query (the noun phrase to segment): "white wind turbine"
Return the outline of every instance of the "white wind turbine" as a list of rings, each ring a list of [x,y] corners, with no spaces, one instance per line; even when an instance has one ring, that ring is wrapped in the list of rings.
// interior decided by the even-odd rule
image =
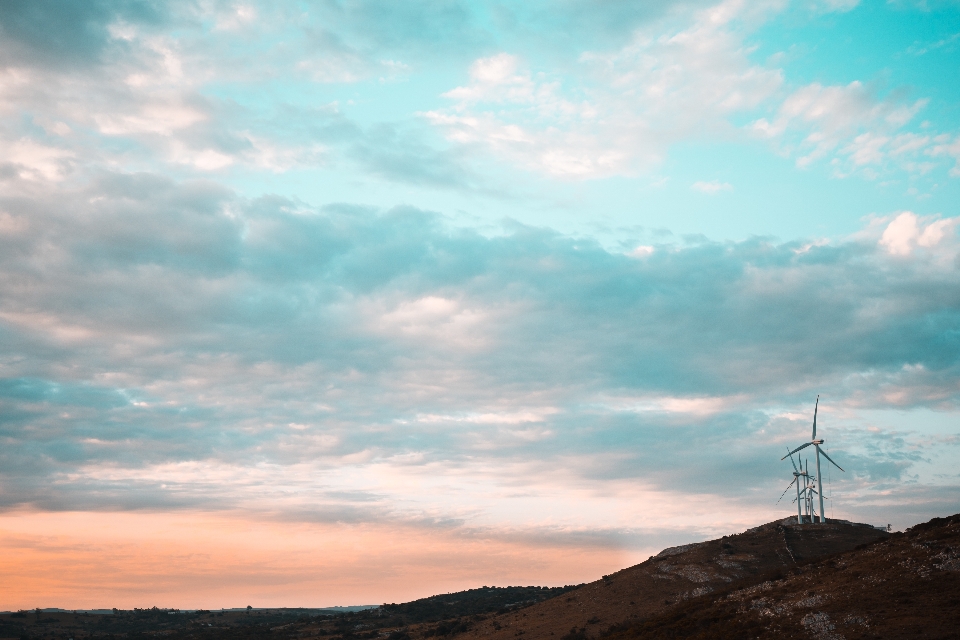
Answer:
[[[804,479],[804,487],[802,493],[805,511],[809,522],[813,522],[812,516],[816,516],[817,513],[813,505],[813,496],[819,494],[811,481],[812,477],[807,471],[809,467],[809,460],[805,466],[802,460],[800,464],[801,475]],[[829,499],[826,495],[824,499]]]
[[[811,476],[805,468],[804,461],[799,459],[799,469],[791,456],[788,452],[794,469],[793,475],[794,479],[787,487],[781,495],[777,502],[779,503],[792,485],[796,484],[796,498],[790,502],[796,502],[798,507],[798,525],[806,521],[812,521],[811,516],[811,512],[816,513],[812,508],[812,503],[813,495],[819,495],[810,482]]]
[[[807,483],[806,479],[809,475],[803,471],[802,460],[799,471],[790,453],[787,454],[789,456],[794,469],[793,475],[794,477],[792,481],[783,492],[777,502],[778,503],[784,496],[791,486],[796,485],[796,499],[798,511],[798,524],[803,524],[803,514],[801,509],[800,490],[800,479],[801,477],[805,478],[804,483],[804,494],[806,494],[806,487]]]
[[[813,422],[811,441],[804,444],[788,453],[788,456],[801,450],[812,445],[816,448],[817,494],[819,498],[820,514],[820,523],[825,522],[821,473],[820,458],[821,454],[831,463],[843,472],[844,470],[827,455],[820,447],[824,442],[824,439],[816,440],[816,422],[818,407],[819,395],[815,405],[815,412]],[[785,459],[787,455],[780,459]]]

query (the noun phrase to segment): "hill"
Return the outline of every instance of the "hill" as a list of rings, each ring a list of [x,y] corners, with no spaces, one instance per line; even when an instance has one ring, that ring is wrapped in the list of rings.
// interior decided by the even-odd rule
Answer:
[[[519,635],[529,638],[561,638],[565,636],[596,637],[609,628],[647,619],[687,601],[722,592],[732,584],[751,584],[772,573],[787,571],[803,563],[853,549],[858,546],[886,538],[889,534],[870,526],[842,522],[796,525],[796,518],[788,518],[751,529],[743,533],[701,543],[669,548],[644,562],[585,585],[568,594],[516,612],[496,616],[475,625],[476,634],[492,640],[514,638]]]
[[[400,626],[424,622],[434,622],[454,618],[494,612],[505,612],[518,607],[525,607],[558,596],[576,588],[580,585],[570,585],[563,587],[485,587],[458,592],[433,596],[402,604],[385,604],[377,611],[356,618],[388,617],[398,619]]]
[[[960,515],[932,520],[872,545],[790,570],[773,579],[746,587],[728,589],[711,597],[693,599],[657,616],[610,630],[609,640],[685,638],[695,639],[752,638],[783,638],[803,630],[805,636],[820,640],[926,638],[960,638]]]
[[[487,587],[337,615],[317,615],[318,610],[277,610],[177,613],[156,609],[109,615],[29,612],[0,615],[0,637],[27,638],[164,637],[174,639],[267,638],[279,640],[314,637],[353,639],[416,640],[430,638],[551,640],[697,638],[777,638],[795,634],[819,640],[922,637],[955,638],[960,627],[960,514],[918,525],[902,533],[889,534],[869,526],[843,522],[797,526],[795,519],[772,522],[734,536],[665,550],[647,561],[584,585],[557,588],[525,587]]]

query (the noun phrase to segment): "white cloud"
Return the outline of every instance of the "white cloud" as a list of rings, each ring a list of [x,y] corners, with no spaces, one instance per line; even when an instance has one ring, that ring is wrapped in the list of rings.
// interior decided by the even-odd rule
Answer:
[[[938,136],[934,139],[935,144],[928,150],[929,155],[934,157],[947,156],[952,158],[957,162],[950,171],[950,175],[954,177],[960,177],[960,136],[957,136],[950,140],[950,136],[942,134]]]
[[[191,165],[200,170],[205,171],[213,171],[224,168],[233,164],[235,160],[233,156],[221,153],[213,149],[202,149],[196,150],[188,148],[177,140],[171,146],[171,159],[175,162]]]
[[[27,138],[22,138],[8,144],[3,156],[3,160],[14,163],[21,177],[37,180],[47,180],[52,181],[59,180],[68,169],[75,154],[70,150],[44,145]]]
[[[506,413],[491,413],[456,415],[444,415],[424,414],[416,416],[416,421],[427,423],[460,422],[483,424],[496,424],[513,425],[544,422],[550,416],[561,412],[556,407],[546,407],[533,410],[523,410]]]
[[[299,129],[276,114],[258,112],[264,103],[251,107],[237,103],[233,98],[204,95],[210,83],[250,83],[279,76],[274,37],[287,26],[282,11],[246,4],[215,6],[204,3],[200,6],[182,6],[186,20],[175,29],[156,29],[153,25],[116,21],[107,24],[97,65],[75,69],[43,64],[0,67],[0,114],[26,113],[49,134],[71,139],[57,142],[63,147],[57,151],[46,137],[18,124],[0,129],[0,145],[11,150],[5,160],[18,162],[24,172],[50,178],[66,169],[72,156],[85,159],[71,166],[82,171],[96,171],[104,167],[139,171],[169,163],[204,173],[239,165],[282,172],[298,166],[316,165],[329,158],[326,147]],[[394,73],[405,69],[403,64],[389,59],[380,63],[355,55],[352,49],[325,41],[312,48],[304,43],[301,33],[284,60],[281,76],[303,83],[303,74],[297,71],[297,54],[306,72],[324,80],[352,80],[385,68]],[[192,28],[201,23],[214,25],[212,31]],[[237,38],[243,39],[244,46],[234,46]]]
[[[687,414],[699,416],[709,416],[734,409],[739,403],[747,402],[748,398],[744,396],[714,397],[665,397],[630,398],[624,397],[603,398],[599,401],[614,410],[640,413],[653,412],[661,412],[677,414]]]
[[[468,104],[482,101],[491,102],[503,102],[532,103],[536,97],[537,86],[529,75],[518,73],[519,61],[517,57],[505,53],[501,53],[491,57],[479,59],[471,65],[469,73],[471,81],[470,85],[453,89],[443,94],[447,98]],[[540,95],[541,102],[546,96]]]
[[[168,101],[158,96],[154,96],[146,103],[136,107],[134,112],[102,112],[95,114],[93,118],[101,132],[106,135],[117,136],[129,136],[139,134],[156,134],[162,136],[169,136],[207,118],[199,109],[172,101]]]
[[[891,220],[884,230],[879,240],[879,244],[885,248],[890,254],[900,256],[908,256],[918,247],[930,249],[938,246],[941,242],[950,237],[957,225],[958,219],[954,218],[942,219],[922,218],[910,211],[906,211],[899,214]]]
[[[630,173],[661,161],[670,144],[697,133],[728,130],[727,116],[754,108],[774,93],[782,83],[781,73],[750,63],[746,46],[734,23],[747,8],[739,2],[728,2],[698,13],[692,25],[663,33],[664,23],[638,31],[629,45],[613,53],[587,52],[581,56],[579,74],[560,81],[522,70],[521,60],[507,53],[475,61],[470,70],[471,83],[443,94],[456,103],[452,108],[425,113],[429,120],[446,131],[449,139],[461,143],[478,143],[524,167],[557,176],[588,178]]]
[[[733,191],[733,186],[728,183],[714,180],[712,181],[698,181],[691,185],[691,189],[710,195],[715,195],[722,192],[728,192]]]
[[[256,22],[258,17],[258,13],[256,7],[249,4],[238,4],[226,8],[216,13],[214,30],[234,31],[248,27]]]
[[[387,311],[379,308],[384,302],[379,299],[370,301],[370,306],[362,315],[370,319],[371,331],[420,342],[426,350],[442,345],[447,349],[454,346],[465,349],[477,349],[489,346],[490,339],[485,326],[489,321],[489,313],[477,305],[466,304],[462,301],[436,296],[428,296],[414,300],[403,301]]]
[[[796,166],[803,168],[830,157],[840,176],[858,170],[868,177],[877,176],[877,170],[890,163],[910,172],[925,173],[932,168],[932,164],[915,161],[918,156],[931,154],[932,137],[902,130],[929,102],[922,98],[906,104],[894,96],[879,100],[862,82],[855,81],[845,85],[825,86],[816,82],[798,89],[785,98],[772,121],[762,118],[753,122],[748,129],[756,134],[778,141],[788,153],[796,155]]]
[[[763,20],[752,15],[778,9],[776,3],[758,8],[730,0],[698,13],[690,25],[671,29],[664,21],[638,30],[629,44],[615,52],[583,52],[579,67],[561,79],[525,70],[523,61],[507,52],[476,60],[470,68],[470,83],[442,94],[456,103],[450,108],[423,114],[455,143],[483,145],[495,154],[528,169],[560,177],[591,178],[630,174],[661,162],[671,145],[693,135],[719,135],[731,129],[731,116],[750,114],[775,102],[784,83],[783,71],[752,63],[746,43],[746,26]],[[888,166],[919,174],[930,172],[936,164],[919,158],[960,155],[940,138],[905,130],[929,102],[925,97],[906,101],[898,91],[882,98],[860,80],[843,85],[824,85],[816,82],[797,88],[779,100],[775,116],[755,119],[745,130],[773,141],[802,168],[829,159],[839,177],[855,172],[874,178]],[[851,10],[857,2],[828,2],[822,10]],[[955,166],[950,175],[960,175]]]
[[[895,255],[908,255],[911,251],[914,244],[919,236],[919,228],[917,222],[917,216],[911,212],[904,212],[898,216],[888,225],[880,239],[880,244],[886,247],[889,252]]]

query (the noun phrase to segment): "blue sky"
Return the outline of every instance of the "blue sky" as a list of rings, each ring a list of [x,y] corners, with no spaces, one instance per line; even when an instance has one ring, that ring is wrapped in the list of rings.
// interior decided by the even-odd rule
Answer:
[[[268,534],[278,541],[301,525],[373,527],[425,540],[377,561],[421,575],[416,581],[344,583],[331,572],[320,605],[403,599],[503,579],[527,583],[576,581],[672,544],[735,531],[790,513],[776,498],[790,478],[779,456],[806,436],[817,394],[828,451],[847,471],[830,475],[833,516],[903,526],[957,510],[960,377],[960,217],[960,7],[954,2],[585,2],[523,3],[211,2],[6,2],[0,8],[0,476],[6,547],[30,546],[10,519],[84,513],[120,520],[205,514],[278,524]],[[532,565],[511,554],[509,577],[473,568],[432,581],[422,554],[434,538],[490,541],[486,552],[515,544],[545,554]],[[264,577],[252,568],[228,595],[290,605],[290,592],[261,591]],[[59,590],[58,606],[81,606],[82,594]],[[167,598],[197,598],[173,577]],[[569,552],[608,554],[579,567]],[[165,606],[235,606],[190,600]],[[97,598],[121,598],[105,585]]]

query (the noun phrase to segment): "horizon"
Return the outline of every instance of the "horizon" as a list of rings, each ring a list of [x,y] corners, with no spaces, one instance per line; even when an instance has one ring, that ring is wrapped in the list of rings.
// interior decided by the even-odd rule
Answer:
[[[175,613],[194,613],[208,611],[232,612],[279,611],[328,611],[340,609],[346,612],[379,608],[386,604],[398,604],[384,602],[380,604],[318,605],[259,607],[250,605],[237,607],[187,608],[154,606],[128,609],[113,607],[104,607],[84,609],[70,609],[59,607],[35,607],[30,609],[0,610],[0,614],[40,611],[49,612],[108,614],[119,612],[141,611],[153,609]],[[528,587],[551,588],[545,585],[485,585],[477,587],[469,587],[464,590],[430,594],[422,598],[427,598],[440,595],[449,595],[467,591],[493,589],[503,589]],[[889,530],[880,525],[874,525],[867,523],[859,523],[843,520],[830,519],[829,522],[840,522],[845,524],[864,525],[881,530]],[[688,546],[690,542],[672,547],[666,547],[657,554],[651,555],[646,561],[653,560],[664,552]],[[762,526],[776,523],[785,520],[789,520],[796,516],[788,516],[785,518],[761,524],[738,533],[748,533]],[[553,587],[581,586],[607,578],[604,576],[584,583],[561,585],[553,585]],[[633,566],[617,569],[614,573],[631,568]],[[713,540],[702,540],[691,544],[697,544]]]
[[[0,6],[0,460],[0,608],[32,610],[45,601],[70,610],[114,606],[218,609],[226,601],[292,608],[318,602],[400,602],[492,584],[559,586],[592,581],[670,547],[733,533],[797,513],[777,498],[793,477],[784,452],[808,441],[818,395],[817,438],[845,471],[823,467],[827,517],[901,529],[960,509],[960,82],[960,7],[952,0],[861,2],[854,0],[523,2],[311,0],[280,6],[258,0],[10,0]]]

